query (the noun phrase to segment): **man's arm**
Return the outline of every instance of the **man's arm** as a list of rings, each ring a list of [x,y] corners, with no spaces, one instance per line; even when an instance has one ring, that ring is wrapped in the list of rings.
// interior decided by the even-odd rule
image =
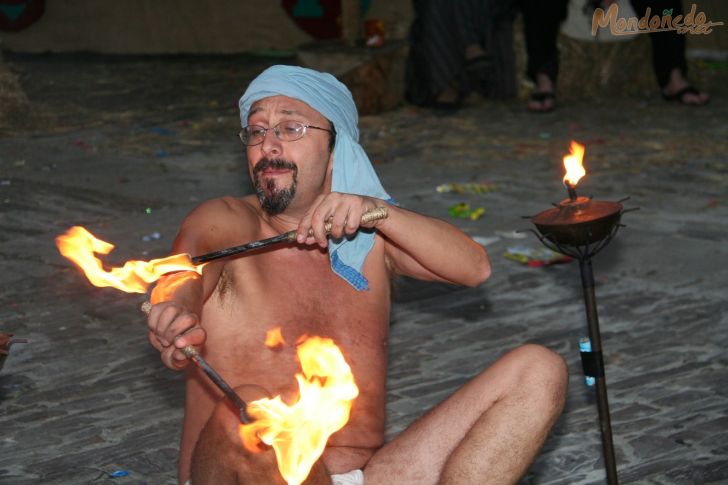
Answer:
[[[153,305],[148,317],[149,342],[158,350],[165,365],[172,369],[178,370],[188,366],[188,360],[180,349],[188,345],[197,346],[203,345],[207,336],[201,325],[200,317],[204,303],[214,291],[224,266],[222,261],[205,264],[201,275],[193,271],[172,274],[160,279],[153,291],[151,301]],[[252,212],[237,209],[231,200],[218,199],[204,203],[187,216],[181,227],[173,245],[173,254],[184,253],[192,255],[202,254],[236,244],[244,240],[246,231],[240,228],[251,227]]]
[[[332,193],[320,197],[314,207],[302,220],[297,230],[299,243],[318,244],[324,248],[328,243],[323,224],[330,219],[332,223],[331,236],[338,238],[345,234],[353,234],[359,227],[362,214],[382,206],[388,206],[389,218],[362,225],[366,227],[374,227],[387,241],[386,253],[391,269],[396,273],[416,278],[470,286],[476,286],[488,278],[490,274],[490,262],[485,249],[453,225],[443,221],[391,205],[379,199],[348,194]],[[310,227],[315,234],[311,237],[305,237]]]
[[[423,280],[437,281],[474,287],[486,280],[490,276],[491,270],[490,260],[484,248],[456,227],[446,221],[426,216],[401,208],[390,206],[388,218],[377,225],[377,230],[387,239],[386,253],[390,266],[395,273]]]

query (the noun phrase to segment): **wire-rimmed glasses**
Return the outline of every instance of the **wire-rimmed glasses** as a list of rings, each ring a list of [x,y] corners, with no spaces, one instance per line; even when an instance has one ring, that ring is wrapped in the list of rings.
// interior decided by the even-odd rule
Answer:
[[[250,125],[243,128],[238,135],[243,144],[247,146],[254,146],[263,142],[268,131],[272,130],[278,140],[290,142],[301,139],[306,133],[308,128],[326,131],[333,134],[332,130],[302,123],[295,121],[284,121],[273,127],[266,128],[256,125]]]

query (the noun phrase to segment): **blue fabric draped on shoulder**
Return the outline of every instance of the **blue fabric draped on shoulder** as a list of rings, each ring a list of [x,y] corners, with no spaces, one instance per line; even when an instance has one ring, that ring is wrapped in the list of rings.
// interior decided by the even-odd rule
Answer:
[[[337,134],[333,162],[332,191],[374,197],[391,202],[391,199],[382,186],[368,157],[359,143],[358,114],[351,93],[346,86],[330,74],[300,67],[277,65],[267,69],[253,80],[239,102],[241,125],[246,127],[250,109],[253,103],[264,98],[281,95],[299,100],[309,105],[333,123]],[[374,243],[374,232],[361,230],[353,237],[329,243],[329,256],[333,271],[358,290],[368,290],[368,282],[361,272],[362,266]]]

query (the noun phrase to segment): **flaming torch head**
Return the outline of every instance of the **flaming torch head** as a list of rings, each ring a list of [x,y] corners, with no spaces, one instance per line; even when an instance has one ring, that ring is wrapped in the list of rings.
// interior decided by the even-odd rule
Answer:
[[[568,190],[569,198],[563,200],[554,208],[541,212],[531,218],[545,239],[562,247],[569,246],[580,246],[604,240],[608,238],[619,221],[622,211],[621,203],[602,201],[594,201],[589,197],[577,196],[575,186],[586,173],[583,166],[584,146],[572,140],[570,146],[570,153],[562,158],[566,172],[563,181]]]
[[[572,139],[570,146],[570,153],[563,157],[563,162],[565,169],[565,174],[563,178],[563,181],[566,186],[571,189],[575,188],[579,181],[586,173],[583,166],[584,146],[573,140]]]
[[[149,285],[165,274],[180,271],[194,271],[200,274],[202,266],[194,266],[188,254],[178,254],[165,258],[148,261],[128,261],[121,267],[114,267],[107,271],[103,267],[103,263],[95,254],[108,254],[113,250],[114,245],[97,238],[83,227],[75,226],[56,238],[56,244],[61,254],[72,261],[81,269],[92,284],[98,287],[112,287],[130,293],[145,293]]]
[[[310,337],[302,341],[297,348],[297,354],[301,367],[301,373],[295,375],[298,384],[299,396],[297,402],[288,406],[278,395],[272,399],[266,398],[251,402],[247,409],[254,422],[240,426],[240,436],[244,447],[251,452],[257,452],[261,441],[273,448],[276,454],[279,471],[289,485],[298,485],[306,479],[311,469],[323,452],[330,435],[339,430],[348,422],[353,401],[358,395],[359,391],[350,368],[341,351],[330,338]]]

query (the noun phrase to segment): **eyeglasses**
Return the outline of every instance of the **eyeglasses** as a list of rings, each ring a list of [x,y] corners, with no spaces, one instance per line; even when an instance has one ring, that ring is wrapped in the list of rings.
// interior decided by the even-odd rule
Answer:
[[[305,124],[294,121],[284,121],[271,128],[266,128],[256,125],[250,125],[242,129],[238,135],[244,145],[249,146],[257,145],[263,142],[268,131],[272,130],[278,140],[289,142],[301,139],[309,128],[325,131],[332,133],[334,132],[328,129]]]

